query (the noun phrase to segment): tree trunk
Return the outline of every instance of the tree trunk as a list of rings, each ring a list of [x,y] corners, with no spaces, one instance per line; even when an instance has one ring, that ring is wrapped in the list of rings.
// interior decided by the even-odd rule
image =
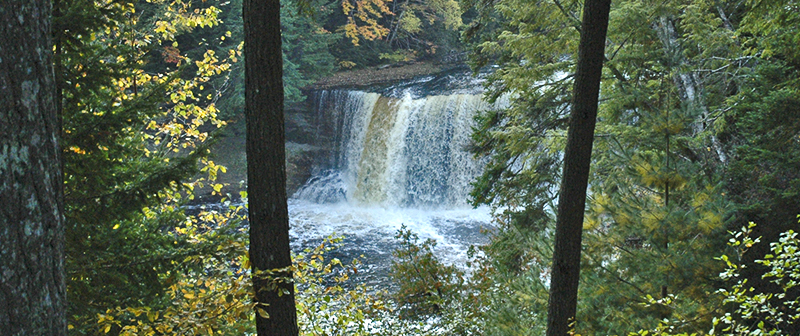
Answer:
[[[56,118],[55,87],[52,63],[51,18],[51,0],[0,0],[0,255],[0,332],[4,335],[66,335],[64,256],[64,226],[61,187],[62,182],[57,135],[59,131]]]
[[[547,329],[546,336],[562,336],[567,335],[576,316],[577,296],[580,266],[581,240],[591,155],[597,114],[598,100],[610,6],[610,0],[586,0],[583,12],[581,35],[571,112],[557,214],[556,231],[548,310]]]
[[[284,271],[273,275],[271,280],[259,275],[259,272],[291,267],[285,167],[284,126],[281,37],[280,32],[280,0],[245,0],[243,6],[245,50],[245,99],[246,141],[250,238],[250,255],[257,306],[256,322],[258,335],[292,336],[298,334],[293,285],[290,272]],[[276,284],[274,277],[282,277],[287,280],[277,282],[277,288],[271,285]],[[259,312],[265,312],[268,318],[263,317]]]

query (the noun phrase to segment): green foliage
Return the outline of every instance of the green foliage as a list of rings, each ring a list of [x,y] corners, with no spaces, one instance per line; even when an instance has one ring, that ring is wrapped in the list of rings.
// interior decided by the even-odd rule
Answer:
[[[779,240],[770,244],[769,253],[751,264],[745,262],[744,254],[753,253],[752,249],[761,242],[761,237],[753,238],[752,234],[756,224],[750,223],[738,231],[729,233],[733,236],[727,243],[732,248],[733,254],[723,255],[718,259],[726,264],[726,270],[719,275],[726,286],[717,290],[713,295],[723,297],[724,308],[714,312],[713,327],[707,333],[703,331],[690,335],[787,335],[796,333],[796,325],[800,317],[800,303],[797,293],[797,285],[800,278],[800,238],[795,231],[791,230],[781,233]],[[764,274],[764,279],[776,285],[776,291],[764,292],[751,286],[741,271],[760,264],[769,270]],[[677,333],[678,326],[686,323],[694,317],[686,316],[679,319],[662,321],[657,328],[650,330],[641,330],[630,335],[689,335],[685,333]],[[649,300],[655,304],[665,304],[664,300]]]
[[[198,60],[158,53],[162,44],[175,46],[173,38],[196,27],[206,27],[215,23],[218,11],[213,7],[191,12],[183,1],[153,1],[146,4],[133,1],[65,1],[56,2],[54,25],[57,81],[60,89],[65,206],[67,230],[66,258],[69,323],[73,334],[92,334],[95,315],[117,306],[146,306],[156,309],[168,303],[167,289],[173,283],[175,273],[193,270],[196,265],[180,263],[185,258],[198,255],[216,255],[218,243],[231,238],[225,230],[205,230],[191,238],[184,233],[206,217],[216,215],[203,211],[197,216],[187,216],[182,207],[192,196],[192,189],[203,185],[207,179],[193,177],[202,171],[212,180],[223,168],[206,159],[211,131],[225,124],[218,119],[215,104],[199,93],[212,78],[226,72],[230,66],[227,59],[219,60],[213,52],[203,52]],[[159,61],[161,56],[184,64],[182,70],[163,68],[144,70],[154,57]],[[159,9],[170,6],[175,9],[167,14]]]
[[[795,211],[800,207],[798,192],[800,188],[800,157],[800,114],[798,98],[800,94],[800,84],[797,80],[800,69],[800,56],[791,42],[800,36],[797,27],[800,18],[795,11],[785,10],[791,6],[796,6],[796,2],[786,1],[748,3],[737,33],[737,40],[741,40],[742,58],[741,78],[738,83],[738,92],[727,99],[731,110],[725,114],[724,135],[729,139],[732,155],[731,161],[726,172],[730,179],[728,190],[739,211],[737,226],[751,221],[759,223],[754,232],[766,241],[776,241],[780,233],[795,226]],[[745,272],[753,285],[758,285],[763,268],[757,267]],[[767,245],[758,245],[754,254],[767,254]]]
[[[353,276],[357,275],[359,262],[356,258],[347,266],[336,258],[326,260],[326,254],[342,246],[342,238],[328,238],[315,248],[308,248],[294,257],[294,276],[298,291],[297,299],[298,319],[301,335],[318,336],[353,335],[357,336],[376,335],[394,335],[415,334],[411,330],[420,326],[397,320],[395,313],[384,299],[386,295],[385,291],[354,282]]]
[[[774,335],[791,334],[797,331],[796,325],[800,320],[800,298],[797,294],[797,286],[800,280],[800,239],[794,229],[782,233],[777,241],[770,243],[770,253],[763,256],[763,259],[756,260],[756,264],[763,266],[768,270],[762,278],[776,285],[777,291],[766,292],[753,288],[741,274],[741,270],[748,266],[726,256],[721,258],[727,265],[727,270],[720,275],[726,281],[735,283],[728,289],[720,289],[718,293],[724,297],[724,301],[732,306],[733,311],[716,318],[714,332],[735,335]],[[751,224],[743,229],[731,240],[730,245],[739,249],[739,253],[743,254],[759,242],[760,238],[751,238],[750,234],[755,225]]]
[[[240,239],[230,241],[218,248],[226,256],[222,258],[193,257],[187,258],[183,262],[199,266],[200,272],[182,272],[174,274],[175,281],[167,290],[169,304],[159,309],[144,306],[122,307],[112,308],[97,315],[97,324],[91,327],[100,333],[117,332],[121,335],[158,335],[165,334],[188,335],[238,335],[254,333],[253,312],[257,310],[252,301],[253,293],[250,279],[245,236],[241,234]],[[307,248],[301,253],[293,255],[293,264],[290,269],[296,285],[296,302],[300,335],[309,336],[320,336],[351,335],[358,336],[451,335],[445,331],[435,329],[423,323],[398,319],[397,314],[383,298],[386,293],[353,282],[351,277],[358,272],[358,259],[347,265],[335,258],[327,259],[328,255],[341,245],[341,238],[328,238],[313,248]],[[286,270],[272,270],[263,274],[281,273]],[[199,230],[186,233],[194,237]],[[274,281],[286,281],[282,277]]]
[[[500,223],[507,229],[499,230],[490,244],[481,248],[484,253],[471,264],[479,266],[469,281],[478,293],[475,301],[469,303],[475,311],[481,312],[475,316],[485,335],[541,335],[545,333],[548,290],[546,283],[542,277],[546,274],[552,254],[552,246],[529,228],[521,227],[510,223],[519,223],[512,220]],[[499,221],[508,220],[510,216],[499,216]]]
[[[397,308],[400,318],[406,321],[419,321],[430,327],[430,332],[437,335],[475,335],[481,333],[483,327],[480,322],[482,302],[482,289],[478,283],[470,283],[462,270],[453,265],[445,265],[434,255],[435,241],[430,238],[420,243],[418,235],[402,225],[395,237],[401,245],[393,252],[394,259],[389,275],[398,287],[391,292],[392,302]]]
[[[449,51],[459,49],[458,33],[463,26],[462,17],[462,10],[458,2],[454,0],[414,0],[394,1],[372,0],[342,0],[341,7],[346,18],[343,25],[336,27],[344,32],[345,37],[355,46],[359,45],[363,39],[367,41],[379,41],[395,51],[404,51],[409,54],[428,55],[434,55],[441,51]]]
[[[313,249],[309,248],[294,257],[295,263],[294,278],[298,287],[297,308],[301,333],[312,335],[364,335],[366,330],[366,315],[372,311],[383,309],[383,302],[370,294],[365,286],[359,284],[351,288],[346,288],[349,277],[357,272],[359,261],[355,258],[350,265],[345,265],[337,258],[326,261],[326,254],[341,246],[341,238],[329,238]]]
[[[399,241],[401,245],[392,253],[396,259],[392,264],[390,276],[399,284],[398,290],[393,294],[403,316],[417,318],[437,314],[445,307],[450,305],[464,285],[463,272],[459,271],[456,267],[443,265],[432,253],[436,243],[432,238],[420,243],[417,235],[402,225],[395,238]]]
[[[332,13],[334,9],[328,8],[322,1],[311,1],[308,5],[314,8],[319,8],[316,12],[309,14],[302,13],[297,1],[282,2],[281,14],[284,60],[284,84],[287,102],[295,102],[304,100],[300,89],[312,83],[321,78],[331,74],[336,69],[335,60],[329,50],[332,44],[342,36],[325,30],[318,22]]]
[[[328,31],[321,25],[334,10],[328,5],[319,1],[286,1],[281,4],[281,15],[284,87],[286,104],[302,102],[306,98],[300,90],[321,78],[331,74],[336,68],[335,60],[330,50],[333,45],[342,35]],[[213,29],[193,33],[193,40],[217,41],[213,48],[219,53],[227,53],[235,49],[235,56],[240,57],[243,46],[242,0],[233,0],[224,4],[220,13],[220,24]],[[230,73],[214,81],[212,89],[218,93],[218,104],[222,119],[235,119],[243,115],[244,103],[244,62],[236,62]]]
[[[462,10],[458,2],[454,0],[435,0],[415,1],[407,0],[402,2],[397,1],[392,4],[392,10],[395,16],[388,25],[389,30],[386,42],[391,46],[409,51],[414,51],[420,54],[433,55],[459,49],[456,36],[463,26],[462,17]]]
[[[642,327],[654,331],[663,320],[683,321],[669,332],[703,333],[711,328],[721,298],[711,294],[721,284],[715,275],[723,269],[712,257],[725,251],[725,230],[751,220],[766,223],[755,230],[770,242],[791,225],[797,208],[798,134],[796,48],[789,47],[798,35],[794,2],[660,1],[631,0],[612,3],[604,75],[586,213],[577,332],[595,334],[624,334]],[[492,243],[485,249],[490,265],[487,287],[500,286],[502,293],[517,292],[526,300],[489,299],[485,324],[496,334],[514,334],[515,329],[531,330],[542,321],[546,304],[552,216],[561,166],[561,158],[580,24],[580,1],[539,1],[534,3],[507,0],[490,2],[467,1],[479,8],[465,34],[475,53],[472,57],[474,66],[497,64],[498,70],[489,76],[488,99],[510,99],[510,109],[485,112],[479,117],[472,150],[490,161],[472,193],[474,203],[494,206],[499,229]],[[760,278],[770,271],[762,263],[742,270],[742,274],[759,291],[776,291],[775,285]],[[745,263],[765,251],[745,255]]]
[[[656,326],[661,319],[695,316],[682,330],[696,333],[711,327],[711,314],[720,301],[710,296],[720,266],[711,258],[724,250],[724,233],[734,209],[725,172],[731,162],[730,138],[720,132],[726,126],[723,114],[740,106],[730,98],[749,72],[733,28],[743,17],[727,3],[699,1],[631,1],[613,2],[607,47],[607,52],[586,216],[577,333],[616,334],[635,331],[634,326]],[[495,268],[490,276],[511,291],[524,287],[528,301],[499,300],[492,304],[488,323],[499,329],[513,330],[512,324],[526,326],[539,316],[518,319],[506,312],[529,311],[541,315],[546,304],[546,283],[553,209],[561,167],[561,156],[579,32],[580,1],[538,1],[536,5],[510,0],[484,3],[468,31],[478,66],[497,63],[500,68],[489,77],[489,99],[510,99],[511,107],[502,111],[488,111],[478,118],[479,126],[473,137],[475,153],[490,159],[486,170],[476,183],[472,196],[475,204],[490,204],[498,209],[497,220],[501,228],[486,252]],[[647,295],[665,300],[673,294],[680,299],[643,309]],[[789,185],[782,186],[786,191],[795,190]]]
[[[241,334],[245,332],[252,332],[255,324],[251,322],[253,307],[251,296],[252,282],[246,270],[246,230],[240,229],[241,219],[235,214],[243,211],[242,206],[233,208],[227,213],[210,212],[203,216],[198,217],[198,221],[178,230],[176,235],[196,243],[215,240],[219,242],[212,251],[201,254],[194,253],[174,262],[184,266],[168,271],[169,286],[164,289],[164,303],[156,306],[143,302],[139,304],[114,305],[92,317],[96,320],[87,326],[98,334],[141,335],[154,335],[169,334],[184,335]],[[233,236],[227,236],[225,240],[213,239],[215,235],[221,235],[226,232],[236,232]]]

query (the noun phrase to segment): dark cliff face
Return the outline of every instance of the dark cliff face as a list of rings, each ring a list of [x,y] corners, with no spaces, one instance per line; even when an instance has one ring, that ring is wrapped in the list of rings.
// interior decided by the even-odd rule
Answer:
[[[292,196],[312,175],[312,168],[317,157],[327,157],[329,150],[320,139],[319,127],[314,114],[313,99],[314,95],[309,95],[308,101],[287,105],[285,111],[286,153],[287,195]]]

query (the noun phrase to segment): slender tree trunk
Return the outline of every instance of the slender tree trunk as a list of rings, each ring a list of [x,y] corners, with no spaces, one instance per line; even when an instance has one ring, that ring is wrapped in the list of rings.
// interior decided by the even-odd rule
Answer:
[[[695,109],[700,112],[700,120],[695,123],[695,128],[698,133],[704,131],[708,128],[708,123],[711,117],[711,113],[703,96],[704,87],[701,81],[696,74],[690,71],[676,73],[673,80],[680,93],[680,99],[690,107],[688,108]],[[678,67],[683,66],[687,61],[683,53],[683,48],[678,40],[679,36],[671,19],[664,17],[659,17],[656,30],[668,56],[674,62],[673,66]],[[710,136],[711,145],[720,163],[727,164],[728,159],[720,141],[713,133]]]
[[[583,12],[581,35],[570,119],[558,207],[553,262],[550,284],[550,292],[546,336],[566,336],[576,315],[577,297],[579,278],[582,231],[591,156],[598,105],[598,98],[611,0],[586,0]]]
[[[291,273],[287,271],[277,273],[272,277],[285,277],[286,281],[277,282],[259,275],[259,271],[281,269],[291,266],[288,214],[285,182],[284,111],[284,95],[282,77],[282,59],[280,27],[280,0],[245,0],[243,6],[245,50],[245,101],[246,141],[250,238],[250,255],[257,306],[256,322],[258,335],[292,336],[298,334],[294,296],[294,286],[291,280]],[[268,319],[261,315],[259,311],[267,314]]]
[[[57,126],[51,31],[51,0],[0,0],[0,335],[66,335],[64,256],[64,224]]]
[[[693,125],[697,133],[703,132],[708,128],[707,124],[711,114],[702,93],[704,89],[702,82],[694,72],[684,71],[674,75],[672,80],[678,90],[680,99],[688,108],[700,111],[700,119]],[[684,49],[680,44],[678,34],[672,20],[663,16],[658,18],[658,21],[654,27],[663,45],[671,66],[678,67],[685,65],[687,61],[683,53]],[[726,164],[728,160],[720,142],[716,136],[711,133],[710,137],[711,145],[720,163]],[[662,298],[667,298],[669,291],[669,272],[665,272],[664,277],[664,283],[661,287],[660,293]],[[665,239],[660,243],[664,254],[669,252],[669,237],[668,228],[665,223],[663,230]],[[669,199],[670,187],[669,182],[665,189],[665,207],[669,210]],[[669,132],[666,137],[667,145],[667,169],[669,169]],[[717,7],[725,25],[730,24],[724,13]]]

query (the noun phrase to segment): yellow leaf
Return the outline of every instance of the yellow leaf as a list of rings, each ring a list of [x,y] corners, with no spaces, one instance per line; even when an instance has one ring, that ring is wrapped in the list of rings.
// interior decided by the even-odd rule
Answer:
[[[269,318],[269,314],[264,309],[260,307],[256,307],[256,310],[259,316],[265,319],[267,319]]]

